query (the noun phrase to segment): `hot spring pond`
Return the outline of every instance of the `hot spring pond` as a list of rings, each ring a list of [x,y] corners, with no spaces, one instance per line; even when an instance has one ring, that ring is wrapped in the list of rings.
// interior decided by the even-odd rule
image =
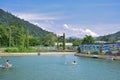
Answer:
[[[71,54],[68,54],[64,55],[48,55],[32,56],[28,56],[10,57],[1,57],[0,60],[0,64],[4,65],[5,61],[8,59],[13,66],[12,68],[6,69],[0,69],[0,80],[120,80],[120,61],[116,61],[100,59],[86,58],[82,57],[78,57]],[[76,60],[77,64],[71,64],[72,61]]]

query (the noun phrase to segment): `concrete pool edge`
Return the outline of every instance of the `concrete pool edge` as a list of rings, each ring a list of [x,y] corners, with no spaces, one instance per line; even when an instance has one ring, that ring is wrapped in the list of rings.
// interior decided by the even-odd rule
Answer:
[[[106,55],[97,55],[87,54],[78,53],[74,54],[75,56],[86,57],[94,58],[103,59],[107,59],[116,60],[120,60],[120,56],[116,56]]]
[[[24,52],[26,53],[0,53],[0,56],[21,56],[34,55],[51,55],[64,54],[75,54],[75,52],[34,52],[30,53]]]

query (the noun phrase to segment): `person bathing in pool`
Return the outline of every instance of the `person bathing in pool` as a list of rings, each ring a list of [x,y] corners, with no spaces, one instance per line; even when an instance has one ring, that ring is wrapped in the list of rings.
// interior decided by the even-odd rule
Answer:
[[[6,60],[5,65],[6,68],[13,66],[9,63],[9,60]]]
[[[76,64],[76,61],[73,61],[72,64]]]

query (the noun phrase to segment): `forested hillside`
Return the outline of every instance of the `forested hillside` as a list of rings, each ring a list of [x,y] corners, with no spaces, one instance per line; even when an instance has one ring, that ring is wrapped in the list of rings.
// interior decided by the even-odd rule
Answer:
[[[26,41],[26,36],[29,40],[27,41],[29,41],[29,45],[31,46],[40,45],[53,45],[53,44],[54,40],[55,42],[56,36],[54,33],[46,31],[36,25],[35,25],[17,17],[8,12],[4,11],[5,10],[0,9],[0,46],[17,46],[21,44],[21,40],[22,41],[23,41],[22,43],[25,43]],[[52,38],[53,38],[52,40],[53,42],[50,42],[49,40],[50,39]],[[49,38],[49,39],[48,38],[46,41],[46,35]],[[25,44],[24,45],[25,47]]]
[[[116,32],[116,33],[103,36],[98,37],[97,40],[105,41],[112,42],[120,40],[120,31],[118,32]]]
[[[21,27],[21,24],[25,29],[25,33],[27,29],[28,31],[29,29],[30,34],[36,36],[40,36],[44,34],[45,34],[50,32],[46,31],[39,27],[33,24],[29,23],[29,22],[22,19],[18,18],[15,16],[9,13],[4,11],[1,9],[0,10],[0,24],[1,24],[8,26],[12,26],[10,25],[14,26],[13,25],[16,27]]]

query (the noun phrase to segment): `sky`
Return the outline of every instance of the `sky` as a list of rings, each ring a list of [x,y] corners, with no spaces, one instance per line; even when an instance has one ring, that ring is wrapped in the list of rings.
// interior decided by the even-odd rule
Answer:
[[[60,34],[65,33],[66,35],[66,37],[77,37],[81,38],[85,36],[86,35],[91,35],[94,37],[106,35],[110,34],[115,33],[118,31],[120,31],[120,0],[0,0],[0,8],[11,13],[16,16],[20,18],[28,21],[40,27],[45,30],[56,33],[58,35],[62,35]]]

